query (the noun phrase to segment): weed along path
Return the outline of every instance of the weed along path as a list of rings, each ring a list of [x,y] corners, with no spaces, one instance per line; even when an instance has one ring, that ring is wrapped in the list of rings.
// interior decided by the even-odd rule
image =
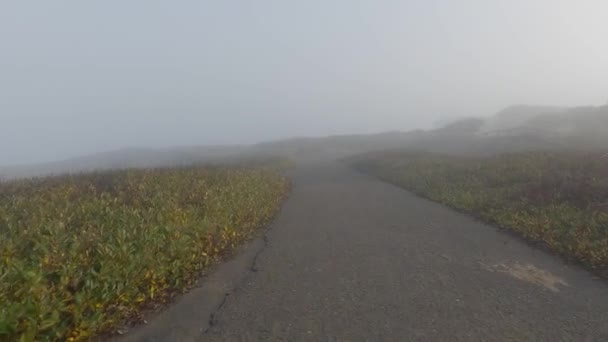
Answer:
[[[125,335],[127,340],[155,341],[519,341],[608,341],[608,285],[576,265],[567,265],[559,258],[529,245],[517,238],[432,202],[414,196],[399,188],[358,173],[341,164],[325,163],[299,167],[294,173],[292,194],[266,235],[247,246],[234,259],[219,267],[196,289],[147,325]]]

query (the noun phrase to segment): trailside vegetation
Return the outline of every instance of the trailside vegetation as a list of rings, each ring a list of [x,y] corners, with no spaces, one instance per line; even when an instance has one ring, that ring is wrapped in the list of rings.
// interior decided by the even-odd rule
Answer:
[[[266,224],[277,211],[288,188],[287,179],[270,168],[233,166],[229,167],[199,167],[166,169],[111,171],[77,175],[13,181],[0,184],[0,340],[12,341],[65,340],[71,341],[86,340],[101,333],[114,331],[128,322],[140,320],[142,311],[167,302],[175,295],[190,288],[204,269],[222,255],[250,237],[255,230]]]

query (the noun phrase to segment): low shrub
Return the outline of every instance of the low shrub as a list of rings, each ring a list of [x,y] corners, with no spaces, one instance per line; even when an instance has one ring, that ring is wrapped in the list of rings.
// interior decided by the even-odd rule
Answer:
[[[241,167],[217,168],[196,168],[116,171],[80,175],[16,181],[0,184],[0,340],[14,341],[55,340],[85,340],[99,333],[111,331],[131,320],[138,320],[142,310],[170,300],[173,295],[189,288],[203,269],[220,256],[249,237],[255,229],[263,225],[275,214],[287,189],[287,180],[276,172]]]

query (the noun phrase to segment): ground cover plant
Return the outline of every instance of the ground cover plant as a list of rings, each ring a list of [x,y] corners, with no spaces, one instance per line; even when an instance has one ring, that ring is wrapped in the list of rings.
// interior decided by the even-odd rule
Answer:
[[[224,253],[250,237],[253,232],[268,222],[277,211],[288,187],[288,181],[278,173],[264,166],[247,167],[239,166],[196,168],[112,171],[78,175],[13,181],[0,184],[0,341],[86,340],[97,334],[112,331],[126,322],[138,319],[142,310],[169,301],[174,294],[182,292],[192,285],[203,269]]]
[[[371,154],[353,160],[354,165],[360,170],[370,173],[425,197],[471,214],[485,221],[514,230],[530,240],[543,242],[554,251],[577,260],[605,275],[608,268],[608,159],[601,153],[533,152],[501,155],[483,158],[468,158],[452,156],[441,156],[424,153],[395,151]]]

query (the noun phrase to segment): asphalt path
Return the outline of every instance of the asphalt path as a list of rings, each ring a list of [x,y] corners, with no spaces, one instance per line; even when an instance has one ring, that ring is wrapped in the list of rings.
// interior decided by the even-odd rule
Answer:
[[[328,162],[298,167],[294,172],[292,193],[266,234],[244,247],[238,255],[203,278],[201,287],[180,299],[172,308],[126,336],[128,340],[149,341],[551,341],[608,341],[608,286],[606,281],[541,249],[536,248],[513,235],[432,202],[417,197],[397,187],[359,173],[339,163]]]

